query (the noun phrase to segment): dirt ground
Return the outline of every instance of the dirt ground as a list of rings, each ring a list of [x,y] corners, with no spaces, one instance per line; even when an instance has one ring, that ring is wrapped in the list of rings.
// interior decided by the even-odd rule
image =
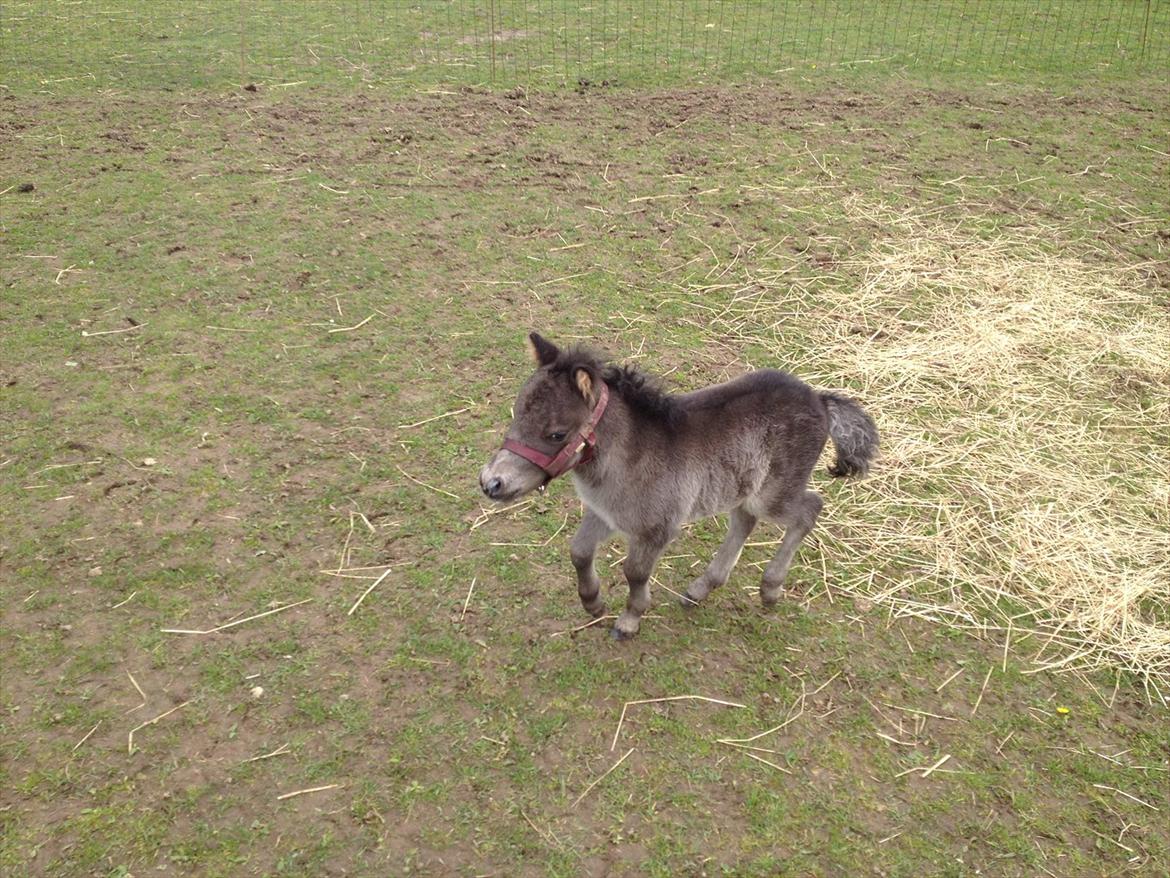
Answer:
[[[1131,674],[1033,672],[1040,641],[971,637],[832,590],[852,565],[897,567],[898,559],[842,558],[818,540],[801,550],[792,599],[773,613],[759,608],[753,589],[768,546],[750,547],[731,582],[705,608],[685,614],[662,587],[639,639],[618,645],[599,627],[583,630],[566,553],[580,509],[567,482],[515,510],[488,515],[474,485],[526,370],[522,333],[535,327],[560,340],[587,339],[688,389],[741,371],[750,353],[697,344],[676,295],[685,279],[779,252],[815,282],[848,283],[853,259],[884,231],[848,220],[838,207],[849,194],[940,213],[978,211],[989,235],[1020,228],[1048,230],[1053,249],[1142,271],[1150,298],[1165,310],[1170,289],[1166,86],[1096,86],[1063,93],[1036,86],[848,82],[633,92],[589,87],[553,94],[456,92],[392,99],[361,91],[274,90],[28,98],[0,95],[0,201],[4,236],[0,432],[3,731],[0,867],[27,875],[1160,875],[1170,867],[1166,711]],[[721,538],[721,523],[700,522],[673,547],[657,578],[676,591]],[[848,506],[866,487],[816,476],[835,512],[832,538],[848,541]],[[632,706],[611,748],[625,701],[699,694],[743,707],[688,701]],[[602,570],[611,609],[622,600],[616,542]],[[751,751],[718,744],[785,724]],[[350,615],[350,607],[389,565],[391,571]],[[794,321],[790,347],[799,352],[806,331]]]

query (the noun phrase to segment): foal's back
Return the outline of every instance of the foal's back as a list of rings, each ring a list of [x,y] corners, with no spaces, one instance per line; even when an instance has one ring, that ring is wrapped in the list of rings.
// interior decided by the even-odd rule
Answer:
[[[819,393],[795,377],[777,370],[760,370],[718,385],[674,397],[678,415],[672,455],[689,476],[683,480],[685,496],[674,497],[678,516],[686,520],[726,511],[744,502],[758,509],[757,515],[766,516],[787,497],[802,494],[828,437],[828,417]]]
[[[737,436],[745,437],[767,449],[767,457],[774,460],[807,461],[809,474],[828,438],[828,416],[820,394],[804,382],[789,374],[778,370],[765,369],[752,372],[722,384],[715,385],[675,397],[680,413],[679,421],[689,443],[699,442],[699,449],[717,454],[718,447]]]

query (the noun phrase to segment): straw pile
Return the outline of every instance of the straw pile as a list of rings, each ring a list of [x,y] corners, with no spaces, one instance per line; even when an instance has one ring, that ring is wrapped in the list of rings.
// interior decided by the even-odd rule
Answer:
[[[1140,269],[1089,263],[1055,249],[1056,240],[1020,232],[982,237],[970,219],[951,224],[853,200],[842,205],[857,222],[879,230],[877,244],[836,268],[837,276],[801,279],[795,263],[741,259],[733,276],[684,284],[680,290],[712,343],[767,353],[752,365],[783,364],[820,387],[844,389],[861,399],[882,430],[883,455],[869,480],[841,486],[842,496],[828,505],[817,536],[831,561],[845,571],[832,585],[882,604],[896,615],[915,615],[1010,640],[1040,667],[1075,671],[1109,666],[1138,674],[1151,701],[1170,699],[1170,495],[1167,430],[1170,421],[1170,310]]]

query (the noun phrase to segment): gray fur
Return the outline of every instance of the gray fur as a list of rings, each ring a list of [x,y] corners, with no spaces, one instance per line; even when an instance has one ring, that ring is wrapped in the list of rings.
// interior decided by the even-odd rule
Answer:
[[[830,471],[834,476],[867,475],[878,445],[878,433],[874,420],[853,400],[832,393],[822,393],[821,397],[828,413],[830,434],[835,444],[837,459]]]
[[[665,394],[643,373],[607,365],[594,354],[578,349],[562,351],[534,333],[531,338],[539,367],[518,395],[507,436],[552,455],[559,446],[548,437],[572,432],[587,420],[596,399],[584,397],[575,376],[583,369],[590,375],[594,389],[601,380],[610,387],[609,405],[597,428],[595,458],[572,472],[573,482],[587,510],[570,549],[584,608],[596,617],[606,612],[593,562],[597,547],[617,531],[629,537],[629,552],[623,568],[631,594],[613,630],[616,638],[634,637],[650,604],[648,581],[659,556],[687,522],[730,510],[729,532],[707,569],[688,588],[683,604],[693,606],[726,582],[750,533],[761,518],[783,525],[786,534],[762,578],[760,593],[765,606],[777,602],[797,548],[815,524],[823,503],[819,495],[808,489],[809,479],[827,439],[832,438],[838,452],[833,475],[866,474],[877,450],[878,436],[873,421],[856,402],[842,396],[819,393],[786,372],[759,370],[728,382],[681,395]],[[481,487],[492,485],[494,499],[506,502],[547,483],[539,467],[501,448],[480,472]]]

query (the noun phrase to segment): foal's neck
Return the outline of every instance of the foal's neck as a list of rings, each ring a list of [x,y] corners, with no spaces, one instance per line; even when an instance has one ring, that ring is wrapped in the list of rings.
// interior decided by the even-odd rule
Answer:
[[[661,431],[661,427],[644,417],[636,417],[631,408],[620,392],[610,385],[609,401],[606,411],[595,429],[597,439],[592,462],[581,467],[577,471],[589,482],[596,483],[615,470],[623,466],[631,454],[639,452],[639,446],[652,437],[648,434]]]

